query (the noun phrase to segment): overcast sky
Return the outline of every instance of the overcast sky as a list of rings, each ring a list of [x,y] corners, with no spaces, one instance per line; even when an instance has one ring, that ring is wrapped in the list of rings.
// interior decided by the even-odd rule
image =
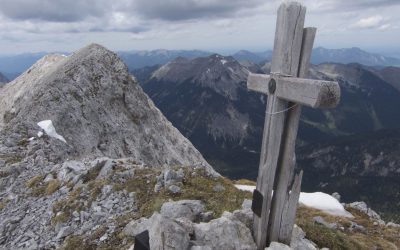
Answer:
[[[92,42],[100,43],[113,50],[191,49],[198,49],[223,52],[244,49],[261,51],[272,48],[277,7],[283,0],[75,0],[0,0],[0,54],[10,54],[26,52],[51,51],[72,51]],[[400,0],[300,0],[307,7],[306,26],[313,26],[318,28],[317,36],[315,45],[330,48],[355,47],[371,50],[398,50],[400,38]]]

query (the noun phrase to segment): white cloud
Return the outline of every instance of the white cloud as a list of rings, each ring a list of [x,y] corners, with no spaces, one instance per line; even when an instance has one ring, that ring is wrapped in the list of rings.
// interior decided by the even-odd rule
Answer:
[[[380,26],[384,20],[384,18],[383,17],[379,15],[374,15],[376,16],[373,16],[361,19],[354,24],[353,27],[356,28],[365,28],[367,29],[372,28],[376,28]]]
[[[378,30],[383,30],[381,31],[387,30],[393,27],[391,26],[393,25],[386,23],[388,24],[384,24],[379,27],[378,26]]]
[[[364,29],[371,29],[386,30],[390,28],[391,28],[391,24],[387,22],[389,21],[380,15],[375,15],[365,18],[363,18],[354,23],[351,27],[353,28]]]

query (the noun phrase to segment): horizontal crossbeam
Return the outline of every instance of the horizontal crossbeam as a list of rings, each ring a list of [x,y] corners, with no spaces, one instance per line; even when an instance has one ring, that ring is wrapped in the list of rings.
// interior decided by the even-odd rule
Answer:
[[[315,80],[299,78],[279,76],[273,76],[262,74],[249,74],[247,84],[248,89],[268,95],[273,94],[277,96],[278,98],[297,103],[314,108],[332,108],[336,107],[340,99],[340,88],[338,83],[334,81]],[[271,79],[275,80],[275,86],[269,87]]]

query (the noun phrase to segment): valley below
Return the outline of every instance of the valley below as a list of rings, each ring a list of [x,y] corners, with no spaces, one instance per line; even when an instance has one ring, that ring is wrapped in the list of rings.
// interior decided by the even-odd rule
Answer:
[[[339,82],[342,92],[341,101],[336,109],[324,110],[315,110],[304,108],[302,113],[297,144],[297,170],[305,170],[302,188],[307,191],[323,190],[330,193],[339,192],[345,201],[364,200],[374,208],[385,214],[386,218],[398,221],[400,196],[399,192],[400,166],[399,150],[400,110],[395,108],[400,106],[400,93],[396,87],[392,69],[389,82],[385,76],[386,69],[379,70],[372,67],[355,64],[322,63],[311,67],[309,76],[315,79],[334,80]],[[223,175],[233,179],[247,179],[256,180],[258,173],[258,167],[266,101],[266,97],[248,91],[246,85],[248,72],[269,73],[269,64],[261,65],[247,61],[239,62],[232,57],[225,57],[216,54],[206,57],[191,59],[179,58],[161,66],[157,66],[131,71],[134,76],[137,72],[144,90],[166,116],[199,150],[211,165]]]

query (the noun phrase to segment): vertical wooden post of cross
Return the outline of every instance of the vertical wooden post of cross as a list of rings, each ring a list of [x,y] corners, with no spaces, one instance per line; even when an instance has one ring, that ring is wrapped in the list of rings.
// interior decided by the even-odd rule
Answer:
[[[279,6],[270,75],[250,74],[248,80],[248,89],[269,95],[265,120],[257,186],[253,196],[252,208],[255,214],[253,227],[254,235],[258,249],[264,249],[271,241],[277,241],[289,244],[293,228],[300,191],[302,172],[293,178],[295,165],[295,144],[301,111],[301,104],[315,108],[331,108],[336,106],[340,98],[340,89],[337,82],[303,79],[307,76],[316,28],[303,28],[305,16],[305,7],[295,2],[285,2]]]

